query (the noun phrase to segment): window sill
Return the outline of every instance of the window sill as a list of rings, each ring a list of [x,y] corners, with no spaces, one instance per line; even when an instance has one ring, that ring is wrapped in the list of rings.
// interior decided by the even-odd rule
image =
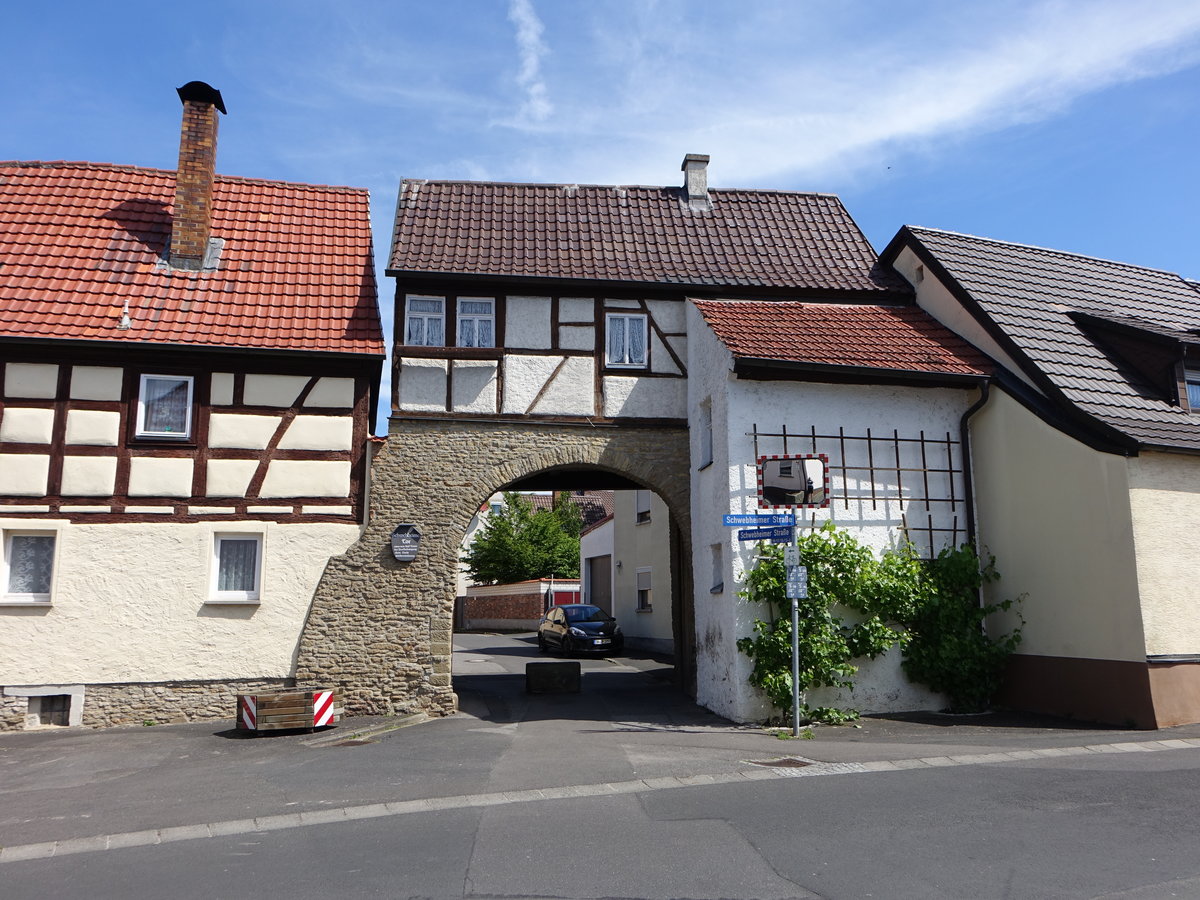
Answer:
[[[653,612],[653,607],[646,607],[644,608],[639,608],[634,611],[638,614],[648,614]]]
[[[399,358],[458,359],[497,360],[502,358],[504,354],[503,348],[477,348],[411,345],[402,345],[396,349],[395,356]]]
[[[713,461],[711,460],[699,466],[696,470],[698,472],[703,471],[709,468],[713,465]]]
[[[719,594],[724,593],[725,588],[723,582],[710,588],[710,594]]]
[[[50,600],[19,599],[15,599],[0,598],[0,607],[26,607],[49,608],[53,605]]]
[[[249,600],[245,599],[210,598],[204,601],[206,605],[229,605],[252,606],[260,606],[262,602],[258,599]]]

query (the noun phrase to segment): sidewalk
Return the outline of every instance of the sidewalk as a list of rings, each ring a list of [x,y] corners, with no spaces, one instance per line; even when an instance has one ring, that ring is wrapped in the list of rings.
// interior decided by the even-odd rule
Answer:
[[[232,720],[155,727],[0,733],[0,862],[36,856],[311,825],[348,819],[623,793],[637,793],[788,777],[854,774],[945,766],[1015,764],[1040,757],[1200,750],[1200,724],[1147,733],[1002,712],[980,716],[912,715],[865,718],[855,725],[814,727],[812,739],[778,739],[775,731],[731,723],[693,704],[667,682],[661,665],[586,660],[582,694],[527,696],[519,655],[503,663],[467,648],[455,662],[462,712],[446,719],[352,717],[324,734],[276,733],[252,738],[232,729]]]

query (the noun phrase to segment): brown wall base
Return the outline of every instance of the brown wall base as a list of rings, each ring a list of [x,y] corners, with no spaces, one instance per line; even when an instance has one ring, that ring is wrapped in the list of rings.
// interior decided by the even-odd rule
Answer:
[[[1200,721],[1200,665],[1148,666],[1145,662],[1017,655],[1010,659],[1004,687],[995,702],[1010,708],[1083,720],[1147,729]]]
[[[1178,663],[1150,663],[1148,667],[1150,684],[1158,727],[1167,727],[1200,722],[1200,662],[1182,662]]]

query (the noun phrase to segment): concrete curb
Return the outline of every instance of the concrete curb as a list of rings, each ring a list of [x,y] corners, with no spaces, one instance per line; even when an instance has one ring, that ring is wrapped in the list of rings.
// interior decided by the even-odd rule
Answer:
[[[349,740],[367,740],[380,735],[424,722],[429,720],[429,716],[422,712],[402,716],[392,717],[382,722],[357,728],[353,727],[353,721],[340,724],[332,730],[301,741],[305,746],[317,748],[336,745]]]

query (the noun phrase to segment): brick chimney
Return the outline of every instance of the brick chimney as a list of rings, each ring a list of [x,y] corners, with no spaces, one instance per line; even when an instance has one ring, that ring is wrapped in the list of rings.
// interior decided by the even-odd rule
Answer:
[[[218,123],[217,112],[226,113],[220,92],[203,82],[193,81],[176,90],[183,104],[183,112],[176,189],[169,256],[169,262],[172,267],[197,270],[203,268],[209,249],[212,220],[212,204]]]
[[[685,173],[684,190],[687,196],[688,206],[694,211],[707,211],[712,209],[712,203],[708,193],[707,180],[707,166],[710,159],[709,155],[693,154],[687,154],[680,169]]]

